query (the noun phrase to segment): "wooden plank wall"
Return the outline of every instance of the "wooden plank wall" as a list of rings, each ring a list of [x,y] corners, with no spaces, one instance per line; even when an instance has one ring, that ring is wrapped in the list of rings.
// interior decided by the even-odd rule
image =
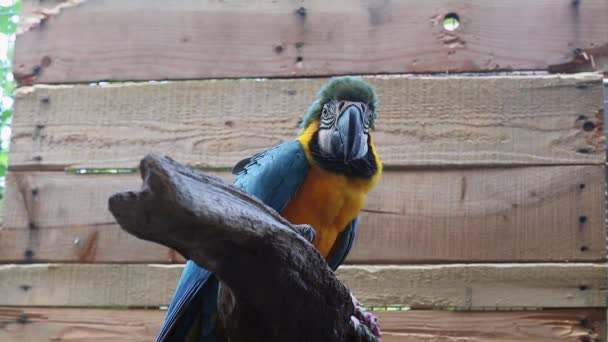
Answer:
[[[179,161],[230,180],[228,169],[239,159],[296,136],[298,123],[326,76],[345,74],[384,74],[365,76],[378,90],[381,105],[375,139],[387,170],[361,214],[361,226],[355,247],[337,276],[380,317],[385,341],[605,341],[608,276],[604,231],[605,141],[601,75],[597,73],[555,74],[546,73],[602,70],[608,63],[608,4],[604,1],[433,1],[254,1],[178,1],[136,0],[54,1],[23,0],[24,12],[15,51],[15,75],[21,86],[17,94],[0,242],[0,341],[152,341],[182,268],[183,257],[167,248],[137,239],[121,231],[107,211],[107,197],[114,192],[137,189],[141,183],[135,171],[140,157],[151,151],[167,154]],[[410,72],[488,72],[521,70],[536,72],[444,75],[403,75]],[[458,13],[461,25],[456,31],[445,31],[440,23],[446,13]],[[127,174],[80,174],[80,170],[119,168]],[[163,82],[98,83],[99,81],[167,80]]]

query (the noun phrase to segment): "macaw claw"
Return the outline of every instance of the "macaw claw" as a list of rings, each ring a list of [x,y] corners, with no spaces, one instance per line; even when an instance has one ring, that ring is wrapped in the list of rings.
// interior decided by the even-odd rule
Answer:
[[[314,229],[309,225],[303,224],[299,225],[293,225],[297,232],[309,242],[312,243],[316,237],[316,233]]]
[[[381,342],[381,334],[378,321],[376,317],[364,309],[351,292],[351,296],[355,309],[353,314],[351,317],[351,321],[350,323],[357,341],[366,342]]]

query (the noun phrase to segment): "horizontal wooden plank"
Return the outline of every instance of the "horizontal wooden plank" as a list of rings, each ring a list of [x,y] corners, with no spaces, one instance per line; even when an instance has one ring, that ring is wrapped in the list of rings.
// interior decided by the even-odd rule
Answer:
[[[464,309],[562,307],[576,308],[585,307],[605,307],[608,277],[607,266],[603,264],[576,263],[572,264],[463,264],[404,266],[391,265],[385,266],[364,265],[339,267],[338,277],[364,305],[378,307],[392,306],[420,308],[455,308]],[[174,265],[42,264],[26,265],[0,265],[1,291],[0,305],[23,306],[61,306],[84,307],[105,306],[157,307],[168,305],[184,265]]]
[[[28,263],[35,262],[70,262],[93,263],[97,262],[116,263],[176,263],[183,262],[184,258],[175,251],[161,245],[139,239],[120,229],[117,225],[113,224],[48,227],[38,231],[30,231],[23,229],[0,228],[0,263],[13,262]]]
[[[386,171],[377,187],[370,194],[361,216],[360,227],[356,242],[347,260],[351,263],[414,263],[433,262],[586,261],[603,260],[605,256],[604,235],[604,168],[600,166],[549,166],[499,169],[477,169]],[[139,189],[142,183],[138,175],[77,175],[58,172],[12,172],[7,175],[3,227],[0,231],[0,260],[12,262],[152,262],[163,263],[180,261],[177,255],[158,245],[138,240],[121,231],[107,209],[107,198],[115,192]],[[217,172],[228,181],[232,175]]]
[[[552,310],[528,312],[452,312],[430,311],[378,311],[374,312],[379,318],[383,335],[381,340],[391,342],[461,342],[499,342],[512,341],[531,342],[584,341],[605,342],[605,324],[606,316],[604,310]],[[16,307],[0,307],[0,342],[88,341],[153,341],[164,317],[164,311],[154,310],[117,310]]]
[[[547,310],[534,312],[474,312],[470,313],[456,312],[425,311],[385,312],[376,312],[382,327],[384,326],[382,342],[452,342],[531,341],[537,342],[578,341],[606,342],[605,312],[597,310]]]
[[[77,5],[45,13],[41,26],[29,25],[29,31],[18,36],[15,54],[15,71],[20,82],[61,83],[103,80],[189,79],[216,77],[307,76],[346,74],[517,70],[546,69],[569,70],[581,64],[598,69],[605,66],[608,44],[607,2],[600,0],[579,1],[574,4],[569,0],[546,0],[538,1],[512,0],[497,2],[470,0],[457,2],[446,0],[420,3],[414,0],[392,2],[341,0],[332,1],[308,0],[296,3],[284,0],[233,1],[227,2],[188,0],[174,1],[169,11],[163,0],[131,0],[127,4],[120,0],[66,1]],[[453,31],[444,30],[442,22],[448,13],[456,13],[460,19],[460,27]],[[593,58],[574,51],[578,49],[596,49]],[[550,23],[539,21],[540,17],[552,18]]]
[[[82,341],[102,341],[149,342],[154,340],[160,328],[165,312],[157,310],[116,310],[43,308],[12,308],[2,307],[0,311],[0,341],[7,342]]]
[[[196,81],[102,86],[44,86],[21,88],[16,101],[9,167],[13,169],[55,169],[90,167],[136,167],[141,157],[151,151],[167,154],[180,162],[202,167],[221,168],[232,167],[237,161],[269,147],[295,138],[300,120],[326,79]],[[390,166],[601,164],[605,161],[605,141],[603,131],[603,89],[600,74],[579,74],[571,76],[424,77],[368,77],[380,96],[379,118],[374,138],[383,162]]]

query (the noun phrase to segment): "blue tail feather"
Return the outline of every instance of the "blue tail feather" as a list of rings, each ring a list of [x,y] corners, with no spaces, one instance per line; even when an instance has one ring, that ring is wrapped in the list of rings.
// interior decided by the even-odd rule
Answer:
[[[202,333],[202,341],[209,342],[215,342],[214,331],[215,326],[212,324],[215,320],[219,282],[215,276],[207,270],[200,267],[190,260],[188,261],[180,278],[160,332],[157,338],[156,342],[182,341],[186,338],[194,322],[198,319],[200,314]],[[203,339],[210,336],[214,339]]]

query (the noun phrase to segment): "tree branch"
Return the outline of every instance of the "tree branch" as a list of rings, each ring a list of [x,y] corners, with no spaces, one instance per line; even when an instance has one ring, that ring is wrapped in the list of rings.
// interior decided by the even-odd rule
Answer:
[[[166,157],[150,154],[141,161],[140,168],[144,183],[141,191],[115,194],[109,199],[109,208],[123,229],[140,238],[156,242],[173,248],[199,265],[213,272],[222,282],[219,309],[230,341],[352,341],[350,321],[354,308],[349,291],[339,282],[322,257],[301,234],[307,235],[311,228],[307,226],[293,226],[273,210],[252,196],[217,178],[189,169]]]

